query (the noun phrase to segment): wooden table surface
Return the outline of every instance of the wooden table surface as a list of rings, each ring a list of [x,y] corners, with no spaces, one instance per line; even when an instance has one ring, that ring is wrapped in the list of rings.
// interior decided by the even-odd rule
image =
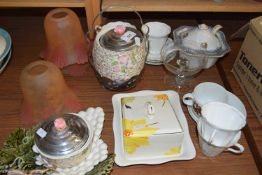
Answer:
[[[158,165],[137,165],[126,167],[120,167],[115,164],[112,174],[119,175],[132,175],[136,174],[143,175],[149,174],[154,175],[167,175],[212,174],[225,175],[230,174],[245,175],[249,174],[255,175],[261,173],[262,133],[262,128],[255,116],[252,110],[230,71],[234,60],[242,43],[237,41],[232,41],[230,44],[232,51],[215,66],[209,69],[205,70],[198,76],[190,81],[190,87],[186,88],[182,88],[181,95],[191,91],[198,83],[208,81],[215,82],[225,86],[229,90],[231,90],[243,100],[248,112],[248,125],[244,130],[240,142],[245,148],[244,154],[236,155],[226,152],[214,158],[205,157],[201,152],[196,133],[196,126],[194,122],[190,117],[186,107],[182,105],[189,127],[190,132],[196,151],[196,156],[193,160],[185,161],[174,161]],[[13,53],[11,61],[6,69],[0,76],[0,143],[2,144],[7,135],[16,128],[22,126],[19,117],[21,104],[23,98],[19,83],[20,72],[25,66],[31,62],[39,59],[39,51],[43,48],[45,39],[44,38],[43,25],[40,17],[26,17],[27,20],[17,20],[16,17],[0,17],[1,26],[9,31],[13,40]],[[85,108],[101,106],[105,112],[105,121],[102,134],[102,138],[108,145],[109,152],[114,153],[114,139],[112,127],[113,111],[111,99],[115,92],[104,89],[98,82],[93,71],[89,66],[87,75],[83,77],[75,77],[65,76],[66,82],[74,91],[80,99]],[[177,90],[164,84],[164,77],[168,74],[162,66],[156,66],[146,65],[141,80],[136,87],[126,92],[133,92],[143,90]]]

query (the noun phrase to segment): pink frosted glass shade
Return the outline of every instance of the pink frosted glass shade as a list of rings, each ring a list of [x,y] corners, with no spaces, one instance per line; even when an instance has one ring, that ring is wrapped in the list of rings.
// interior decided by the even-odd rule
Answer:
[[[83,64],[88,62],[88,57],[87,44],[86,39],[79,20],[78,16],[71,10],[67,8],[57,8],[50,11],[46,16],[44,22],[44,27],[46,36],[47,44],[46,48],[40,53],[40,56],[45,59],[52,62],[60,68],[64,68],[66,66],[74,64]]]
[[[48,118],[52,116],[58,116],[64,113],[69,112],[77,112],[81,110],[81,105],[77,97],[73,92],[66,84],[62,74],[60,70],[52,63],[48,61],[44,61],[40,60],[31,63],[25,67],[22,71],[20,78],[20,83],[24,98],[21,111],[21,115],[22,123],[27,125],[37,123]]]

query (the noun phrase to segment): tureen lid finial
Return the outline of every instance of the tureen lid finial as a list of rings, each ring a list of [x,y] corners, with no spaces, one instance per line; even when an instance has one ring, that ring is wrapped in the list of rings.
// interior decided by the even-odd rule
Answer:
[[[201,24],[197,27],[199,27],[199,29],[203,30],[207,30],[208,28],[209,27],[205,24]]]

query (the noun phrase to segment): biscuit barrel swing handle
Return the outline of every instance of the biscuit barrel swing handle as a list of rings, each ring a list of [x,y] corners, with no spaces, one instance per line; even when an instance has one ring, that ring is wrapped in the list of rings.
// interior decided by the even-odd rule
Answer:
[[[116,5],[118,6],[110,6],[103,9],[96,15],[93,21],[92,28],[90,29],[95,31],[99,30],[100,27],[101,29],[101,26],[95,26],[95,23],[98,17],[99,17],[100,15],[101,17],[104,12],[108,12],[108,10],[115,8],[124,8],[128,9],[133,12],[136,13],[136,14],[139,18],[140,24],[141,22],[141,28],[143,25],[145,26],[142,19],[141,15],[134,9],[132,7],[126,6],[120,6]],[[149,30],[147,30],[147,33],[145,35],[147,36],[149,32]]]

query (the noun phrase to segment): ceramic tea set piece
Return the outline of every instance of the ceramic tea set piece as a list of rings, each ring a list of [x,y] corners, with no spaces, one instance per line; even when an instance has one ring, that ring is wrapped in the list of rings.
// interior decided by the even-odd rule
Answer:
[[[244,147],[240,144],[238,142],[240,138],[241,133],[241,129],[245,126],[246,122],[245,118],[241,112],[232,106],[225,103],[217,102],[211,102],[202,106],[201,115],[202,117],[198,120],[197,124],[197,128],[199,137],[199,141],[202,152],[204,155],[211,157],[215,156],[226,150],[235,154],[240,154],[244,151]]]
[[[117,165],[122,166],[126,166],[140,164],[159,164],[164,163],[169,161],[182,160],[190,160],[195,158],[196,152],[189,133],[187,121],[183,112],[180,102],[178,93],[174,91],[153,91],[146,90],[130,93],[125,93],[117,94],[112,97],[113,109],[114,109],[113,126],[114,135],[115,143],[115,155],[116,153],[115,161]],[[184,133],[184,137],[182,145],[182,149],[180,154],[175,154],[176,149],[173,150],[171,154],[161,155],[163,156],[154,157],[160,153],[151,152],[151,156],[135,156],[135,155],[131,158],[130,156],[126,156],[123,141],[124,143],[123,132],[124,134],[123,127],[122,106],[122,102],[121,102],[124,98],[132,101],[133,97],[141,97],[158,95],[161,94],[165,94],[168,96],[170,103],[172,107],[175,112],[176,116],[180,123]],[[133,129],[141,129],[139,125]],[[151,149],[147,149],[146,153],[150,153]],[[141,152],[141,149],[137,150]],[[135,147],[137,145],[132,145]]]
[[[198,43],[207,43],[207,50],[214,51],[220,48],[221,46],[221,44],[216,36],[216,34],[222,27],[221,25],[217,25],[213,28],[212,29],[206,25],[204,24],[200,24],[198,27],[198,28],[193,29],[183,40],[183,45],[191,49],[200,49],[195,47],[194,45],[191,45],[190,41],[195,41]]]
[[[134,26],[129,23],[118,21],[116,22],[112,22],[102,26],[96,28],[96,32],[97,34],[94,42],[93,55],[93,59],[91,62],[97,75],[100,82],[107,88],[111,90],[123,90],[128,89],[135,86],[141,72],[144,66],[145,61],[148,50],[146,45],[147,41],[147,34],[143,34]],[[111,6],[103,10],[102,10],[94,20],[95,21],[98,16],[103,14],[106,11],[111,8],[115,8],[115,6]],[[143,24],[142,18],[139,13],[128,7],[124,7],[130,9],[136,13],[140,20],[142,26]]]
[[[235,136],[237,136],[240,130],[245,126],[246,122],[245,116],[238,110],[236,108],[225,103],[217,102],[211,102],[204,105],[201,110],[201,118],[199,118],[198,125],[200,128],[203,135],[202,136],[211,143],[216,145],[219,146],[231,145],[233,140],[234,140]]]
[[[178,156],[182,154],[184,135],[184,131],[178,118],[170,103],[170,97],[165,93],[160,93],[156,94],[141,96],[135,96],[123,97],[121,100],[122,120],[122,124],[124,145],[124,155],[127,160],[152,159],[163,158],[173,156]]]
[[[160,53],[162,48],[167,41],[168,39],[168,42],[172,42],[172,38],[167,38],[171,31],[171,27],[168,25],[164,23],[156,21],[152,21],[154,22],[149,22],[143,25],[141,29],[144,34],[147,34],[148,32],[148,42],[149,52],[147,56],[146,63],[148,64],[157,65],[161,65],[163,62],[161,58],[161,54]]]
[[[207,156],[215,156],[226,150],[233,153],[238,154],[242,153],[244,151],[244,147],[238,143],[241,136],[241,129],[245,126],[246,122],[246,111],[244,106],[240,99],[233,94],[227,91],[223,87],[218,84],[211,82],[205,82],[197,85],[194,89],[192,93],[188,93],[183,96],[183,102],[187,105],[190,115],[194,120],[197,124],[198,133],[199,137],[199,142],[203,153]],[[233,146],[235,148],[229,148]]]
[[[174,40],[175,44],[178,49],[183,51],[182,54],[184,54],[188,57],[194,58],[203,57],[203,53],[201,47],[204,45],[206,48],[205,55],[208,59],[206,64],[203,68],[209,68],[213,65],[214,65],[218,58],[222,57],[231,50],[223,33],[219,30],[223,27],[219,25],[214,26],[213,28],[205,24],[201,24],[197,26],[199,27],[187,26],[182,26],[178,28],[173,31]]]
[[[194,89],[192,93],[188,93],[183,96],[183,101],[186,105],[191,106],[196,106],[196,105],[200,107],[208,103],[213,101],[226,102],[228,97],[227,94],[226,90],[220,85],[216,83],[210,82],[204,82],[199,84],[194,88]]]
[[[7,65],[10,60],[12,53],[12,48],[11,50],[12,42],[11,37],[9,33],[5,30],[2,28],[0,28],[0,73],[2,73],[4,69],[5,69]]]
[[[161,57],[161,52],[160,55],[158,54],[154,54],[148,53],[146,61],[146,64],[155,65],[164,65],[164,61],[162,55]],[[161,46],[161,51],[162,51],[165,46],[166,45],[170,45],[170,44],[172,45],[173,44],[173,40],[171,38],[167,38],[167,39],[163,46]]]
[[[89,108],[85,111],[82,111],[76,114],[72,113],[66,114],[59,118],[52,118],[43,122],[39,127],[36,133],[35,140],[35,144],[33,147],[34,151],[39,154],[36,159],[36,164],[45,166],[55,168],[55,174],[59,175],[66,174],[77,174],[81,175],[92,170],[95,165],[107,158],[108,151],[107,150],[107,146],[100,138],[101,132],[103,127],[104,115],[103,109],[99,107],[95,108]]]
[[[199,84],[198,84],[194,89],[192,93],[188,93],[183,96],[183,103],[186,104],[190,115],[195,122],[197,122],[200,117],[200,115],[201,107],[207,103],[216,101],[225,103],[234,107],[240,111],[246,119],[247,113],[244,105],[242,102],[237,96],[230,92],[220,85],[216,83],[210,82],[204,82]]]

